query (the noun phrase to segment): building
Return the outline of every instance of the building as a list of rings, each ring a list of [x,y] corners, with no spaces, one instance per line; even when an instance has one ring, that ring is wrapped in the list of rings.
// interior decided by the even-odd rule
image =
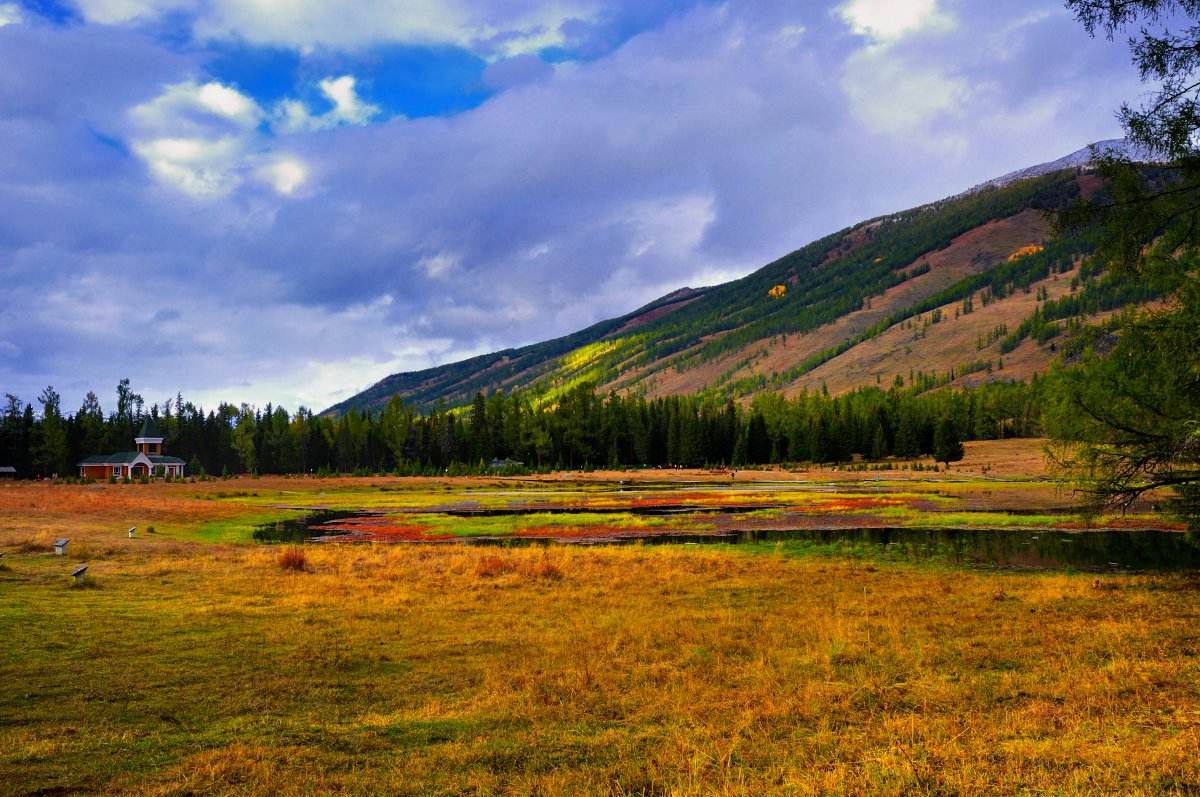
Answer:
[[[0,466],[0,479],[16,479],[16,471],[15,467],[9,466]]]
[[[136,451],[92,456],[78,463],[80,477],[93,479],[122,478],[138,478],[154,476],[183,477],[185,464],[182,459],[163,455],[162,450],[163,438],[158,432],[151,418],[147,418],[135,438]]]

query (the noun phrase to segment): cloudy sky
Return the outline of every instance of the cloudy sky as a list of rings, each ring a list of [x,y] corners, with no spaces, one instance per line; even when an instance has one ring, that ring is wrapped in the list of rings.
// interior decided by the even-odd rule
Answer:
[[[683,285],[711,284],[744,274],[814,238],[869,217],[952,194],[983,180],[1119,134],[1113,109],[1142,91],[1123,44],[1090,39],[1055,0],[846,0],[834,3],[750,0],[31,0],[0,3],[0,389],[30,400],[52,383],[71,411],[94,388],[110,411],[115,383],[126,375],[149,402],[182,393],[210,405],[219,399],[323,408],[389,374],[551,337],[624,312]]]

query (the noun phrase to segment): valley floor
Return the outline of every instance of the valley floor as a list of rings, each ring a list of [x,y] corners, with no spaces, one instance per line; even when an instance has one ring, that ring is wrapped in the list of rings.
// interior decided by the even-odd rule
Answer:
[[[600,474],[563,474],[536,480],[262,479],[151,485],[0,484],[0,794],[228,795],[521,794],[1195,794],[1200,785],[1200,582],[1195,573],[1106,574],[966,568],[940,561],[912,562],[837,548],[813,550],[784,545],[670,546],[264,545],[251,542],[254,526],[295,515],[298,504],[420,510],[553,502],[553,491],[582,496],[587,509],[620,495]],[[972,447],[967,462],[948,473],[885,471],[879,490],[915,498],[904,505],[920,523],[941,512],[976,517],[971,510],[1046,509],[1049,525],[1074,520],[1071,491],[1044,477],[1035,445],[1004,443]],[[822,496],[863,493],[877,473],[737,474],[736,482],[820,481]],[[664,492],[663,481],[686,482],[691,494],[728,490],[729,473],[623,473],[635,494]],[[55,537],[71,537],[66,558],[49,552]],[[86,562],[90,579],[72,587],[70,571]],[[1162,517],[1147,514],[1137,525],[1173,527]]]

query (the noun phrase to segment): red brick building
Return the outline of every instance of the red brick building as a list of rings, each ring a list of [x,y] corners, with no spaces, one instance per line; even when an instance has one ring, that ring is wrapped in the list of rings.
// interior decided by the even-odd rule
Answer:
[[[136,451],[91,456],[78,463],[80,477],[102,480],[112,477],[120,479],[160,476],[183,477],[185,465],[183,459],[162,455],[163,438],[158,432],[151,418],[147,418],[135,438]]]

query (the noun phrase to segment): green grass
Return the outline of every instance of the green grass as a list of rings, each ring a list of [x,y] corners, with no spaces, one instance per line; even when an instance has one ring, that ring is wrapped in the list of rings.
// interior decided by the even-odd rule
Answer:
[[[302,517],[307,513],[303,511],[283,509],[266,511],[254,511],[240,517],[206,522],[197,527],[179,526],[170,526],[156,527],[157,533],[167,537],[192,540],[207,543],[234,543],[253,542],[253,532],[260,526]]]

